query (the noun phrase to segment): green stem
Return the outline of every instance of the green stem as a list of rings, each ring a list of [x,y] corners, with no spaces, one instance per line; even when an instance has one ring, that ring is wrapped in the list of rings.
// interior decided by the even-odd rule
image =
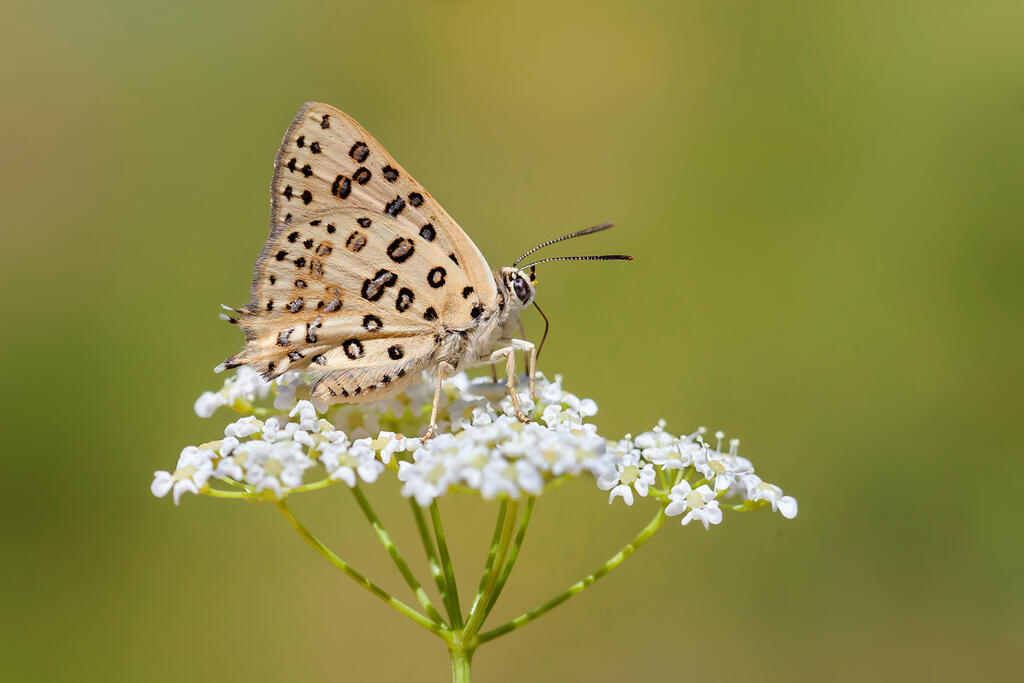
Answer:
[[[454,614],[452,609],[442,568],[438,560],[433,541],[422,510],[416,501],[410,498],[409,503],[416,525],[428,561],[428,565],[451,622]]]
[[[503,567],[496,583],[490,599],[483,614],[483,621],[487,618],[494,607],[505,585],[514,566],[523,543],[530,520],[536,497],[528,497],[526,504],[515,539],[512,544],[508,558]]]
[[[365,576],[339,557],[310,532],[294,515],[284,500],[279,500],[274,502],[278,509],[291,526],[318,552],[344,573],[373,594],[418,624],[447,641],[451,640],[451,633],[442,626],[434,622],[408,605],[390,595],[387,591],[374,583]]]
[[[463,623],[457,585],[438,506],[436,500],[430,504],[431,518],[437,543],[440,560],[447,590],[447,598],[450,602],[450,616],[452,628],[460,629]]]
[[[255,501],[273,501],[277,499],[272,491],[266,490],[258,493],[254,491],[247,485],[225,478],[219,480],[229,485],[244,489],[240,491],[228,491],[208,486],[201,491],[202,494],[212,497],[226,499],[237,499]],[[321,489],[338,483],[329,479],[322,479],[287,490],[286,495],[306,492]]]
[[[387,552],[428,616],[438,624],[443,624],[444,620],[431,602],[429,597],[413,574],[388,533],[379,520],[360,487],[356,484],[351,490],[359,506]]]
[[[477,632],[482,623],[486,607],[489,603],[499,574],[499,568],[504,564],[515,521],[518,503],[514,501],[510,504],[508,500],[502,500],[488,556],[477,593],[467,619],[466,625],[462,632],[464,638],[472,638]],[[511,514],[507,513],[511,507]]]
[[[470,614],[476,609],[479,599],[487,584],[489,575],[493,568],[498,555],[502,532],[504,528],[508,510],[508,499],[501,500],[499,511],[487,557],[474,603],[470,610]]]
[[[453,683],[470,683],[471,669],[471,664],[473,651],[460,648],[450,648],[449,651],[452,667],[452,679]]]
[[[538,618],[591,585],[620,564],[653,535],[665,520],[664,507],[659,507],[658,512],[644,528],[625,546],[596,571],[570,586],[562,592],[538,607],[523,614],[508,622],[489,631],[480,634],[477,640],[479,645],[517,629]]]

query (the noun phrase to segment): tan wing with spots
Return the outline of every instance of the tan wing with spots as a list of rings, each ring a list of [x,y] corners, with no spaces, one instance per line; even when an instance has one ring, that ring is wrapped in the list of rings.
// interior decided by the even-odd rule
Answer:
[[[489,265],[474,243],[428,192],[408,174],[368,132],[354,120],[339,110],[326,104],[311,102],[304,105],[289,128],[277,156],[272,187],[271,240],[292,225],[324,212],[343,207],[360,207],[388,214],[409,231],[433,242],[447,256],[451,255],[463,269],[487,307],[493,305],[498,295]]]
[[[252,299],[238,321],[246,336],[246,348],[222,364],[226,369],[247,363],[269,379],[289,370],[308,370],[316,384],[314,395],[328,400],[361,401],[377,400],[397,392],[434,364],[434,353],[446,330],[469,329],[484,308],[475,286],[443,249],[384,213],[349,207],[294,221],[269,240],[254,269]]]

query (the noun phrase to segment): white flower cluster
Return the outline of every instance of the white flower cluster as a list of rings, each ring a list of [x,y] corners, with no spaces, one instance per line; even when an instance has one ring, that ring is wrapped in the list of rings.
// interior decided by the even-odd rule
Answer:
[[[738,440],[731,441],[728,452],[723,452],[721,432],[714,448],[703,440],[704,429],[687,436],[675,436],[664,430],[664,422],[639,436],[608,442],[587,419],[597,413],[596,403],[564,391],[560,376],[551,381],[538,375],[535,402],[524,390],[518,394],[523,411],[533,420],[525,425],[518,420],[504,384],[481,378],[470,380],[463,372],[444,382],[438,417],[438,435],[426,442],[402,435],[423,430],[433,397],[431,382],[418,383],[399,396],[375,403],[331,406],[309,399],[309,386],[293,371],[269,383],[244,366],[217,392],[205,392],[195,404],[196,413],[207,418],[223,405],[248,415],[227,426],[223,440],[183,450],[174,472],[156,472],[151,489],[159,497],[172,492],[176,504],[183,493],[210,492],[209,479],[217,479],[236,490],[235,495],[271,495],[280,498],[297,489],[340,481],[350,486],[375,480],[389,467],[397,472],[404,495],[425,506],[451,490],[473,490],[486,499],[539,494],[553,478],[590,474],[609,495],[609,504],[620,498],[629,506],[638,497],[653,497],[665,504],[665,514],[682,517],[682,525],[696,519],[706,527],[722,522],[721,500],[756,507],[768,505],[789,519],[797,515],[797,502],[780,488],[759,479],[750,461],[737,455]],[[304,481],[311,471],[322,475],[312,483]]]
[[[614,470],[607,472],[597,480],[601,490],[610,490],[609,504],[620,496],[627,505],[632,505],[635,494],[645,498],[655,484],[658,472],[673,484],[667,493],[668,504],[665,511],[668,516],[682,515],[681,523],[685,525],[694,520],[700,521],[706,529],[723,521],[719,499],[753,502],[767,501],[775,511],[790,519],[796,517],[798,506],[794,497],[784,496],[781,487],[764,482],[755,474],[752,462],[738,455],[739,439],[730,440],[728,453],[722,451],[723,432],[716,432],[717,445],[713,447],[703,440],[704,428],[687,436],[677,437],[665,431],[663,421],[653,429],[634,438],[629,436],[618,442],[613,449],[616,455]]]

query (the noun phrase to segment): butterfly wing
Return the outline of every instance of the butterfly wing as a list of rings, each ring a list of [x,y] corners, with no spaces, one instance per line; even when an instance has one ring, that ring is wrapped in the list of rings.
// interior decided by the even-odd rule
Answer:
[[[472,283],[481,302],[489,307],[495,303],[497,291],[490,268],[477,247],[431,195],[405,171],[371,135],[354,120],[339,110],[326,104],[311,102],[304,105],[289,128],[276,158],[272,185],[271,242],[291,225],[342,207],[359,207],[383,213],[391,217],[409,232],[434,245],[448,259],[457,263]]]
[[[251,302],[241,313],[239,324],[246,336],[246,348],[222,364],[226,369],[247,363],[269,379],[289,370],[308,371],[315,383],[313,395],[326,400],[371,401],[396,393],[418,378],[421,371],[435,366],[438,348],[451,331],[470,326],[483,309],[481,298],[467,274],[436,241],[427,239],[390,215],[357,207],[348,207],[296,219],[270,237],[255,267]]]

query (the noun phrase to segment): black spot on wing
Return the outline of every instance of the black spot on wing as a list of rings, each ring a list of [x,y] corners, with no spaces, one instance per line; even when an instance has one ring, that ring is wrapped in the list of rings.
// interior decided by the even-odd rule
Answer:
[[[352,360],[356,360],[364,355],[364,349],[362,343],[357,339],[351,338],[342,343],[343,350],[347,357]]]
[[[446,269],[440,266],[437,266],[432,269],[429,272],[426,279],[430,287],[435,288],[440,288],[446,283]]]
[[[398,312],[405,312],[411,306],[415,298],[413,291],[403,286],[399,291],[396,300],[395,307]]]
[[[365,280],[362,287],[361,294],[363,298],[369,301],[376,301],[380,299],[388,288],[394,285],[398,279],[396,274],[385,269],[380,269],[373,277]]]
[[[359,163],[363,163],[369,155],[369,148],[364,142],[359,141],[352,146],[349,152],[349,156]]]
[[[334,196],[344,199],[348,197],[351,191],[351,182],[345,175],[338,175],[332,185],[331,191]]]
[[[346,248],[353,252],[357,252],[364,248],[367,242],[366,236],[362,233],[358,231],[353,231],[349,236],[345,244]]]
[[[389,258],[397,263],[403,263],[409,259],[413,254],[415,250],[415,246],[412,241],[406,238],[397,237],[388,246],[386,252]]]
[[[317,331],[322,325],[322,321],[320,317],[317,317],[313,322],[307,323],[306,340],[307,343],[312,344],[316,343],[318,339]]]
[[[384,213],[393,217],[397,217],[405,208],[405,201],[400,196],[396,196],[393,200],[387,203],[384,208]]]

